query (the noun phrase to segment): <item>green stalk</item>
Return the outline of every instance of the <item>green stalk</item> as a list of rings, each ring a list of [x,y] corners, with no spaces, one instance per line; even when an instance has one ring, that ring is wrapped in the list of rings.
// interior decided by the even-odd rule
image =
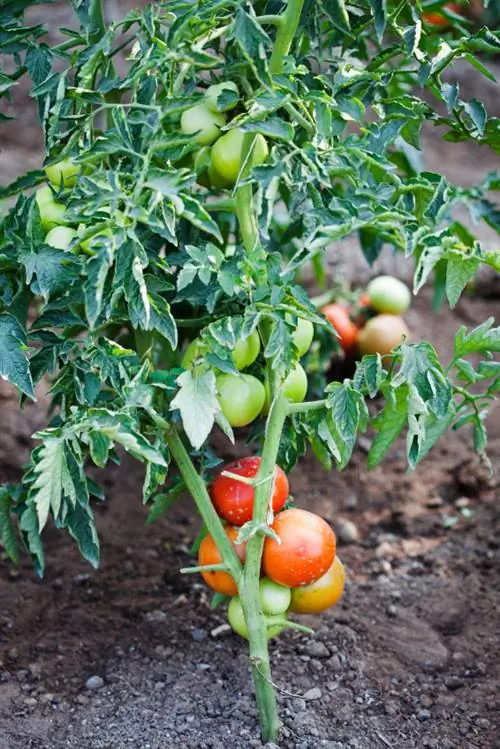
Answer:
[[[90,28],[89,41],[93,44],[97,43],[104,35],[106,31],[106,28],[103,10],[102,0],[91,0],[90,4],[89,13]]]
[[[237,188],[235,197],[236,207],[236,214],[238,219],[242,241],[246,251],[249,252],[253,250],[258,240],[258,227],[253,208],[253,189],[251,184],[246,184]],[[239,179],[244,179],[250,174],[251,168],[251,153],[253,149],[256,136],[251,133],[246,133],[244,137],[242,151],[242,157],[243,167],[239,175]]]
[[[284,57],[288,55],[290,48],[298,26],[304,2],[304,0],[288,0],[288,4],[286,9],[282,16],[283,22],[278,26],[270,64],[270,71],[272,75],[278,75],[283,71]]]

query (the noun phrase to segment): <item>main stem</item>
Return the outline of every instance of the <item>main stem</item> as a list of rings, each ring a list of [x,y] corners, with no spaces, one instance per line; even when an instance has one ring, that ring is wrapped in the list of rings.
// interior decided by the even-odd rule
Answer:
[[[272,75],[278,75],[282,72],[284,63],[284,57],[288,55],[291,45],[297,29],[302,11],[304,0],[288,0],[288,4],[286,9],[282,16],[282,23],[278,25],[277,31],[270,63],[270,71]]]

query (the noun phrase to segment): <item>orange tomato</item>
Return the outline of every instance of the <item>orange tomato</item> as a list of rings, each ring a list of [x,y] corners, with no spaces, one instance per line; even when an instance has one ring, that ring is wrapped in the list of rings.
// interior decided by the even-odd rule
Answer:
[[[275,518],[272,528],[279,538],[281,543],[271,538],[266,538],[263,553],[263,570],[265,575],[281,585],[293,588],[310,584],[319,579],[327,571],[334,561],[336,545],[336,539],[333,530],[321,517],[305,510],[294,508],[282,512]]]
[[[370,319],[360,332],[358,339],[358,347],[359,353],[363,356],[367,354],[374,354],[387,355],[397,346],[401,343],[403,336],[409,338],[410,332],[405,322],[400,316],[389,314],[380,314]]]
[[[427,24],[432,26],[444,29],[450,26],[450,20],[441,13],[437,11],[431,11],[423,14],[422,18]],[[461,11],[460,6],[455,3],[446,3],[445,8],[446,8],[455,13],[461,15]]]
[[[290,611],[301,614],[312,614],[321,612],[335,605],[340,599],[343,593],[345,582],[345,570],[340,558],[336,556],[332,565],[323,576],[311,584],[293,589],[291,598]]]
[[[205,571],[201,573],[208,586],[220,593],[230,596],[237,595],[238,591],[235,583],[230,574],[224,571]],[[220,564],[223,560],[212,536],[208,534],[202,541],[199,548],[198,559],[198,564],[201,566],[215,564]],[[232,526],[226,526],[225,531],[227,536],[231,542],[241,562],[244,562],[246,550],[246,544],[235,544],[239,529]]]
[[[336,303],[332,303],[322,308],[321,312],[336,331],[339,337],[339,341],[340,345],[345,352],[350,352],[354,347],[358,337],[359,331],[357,327],[352,321],[349,316],[348,310],[344,307]]]

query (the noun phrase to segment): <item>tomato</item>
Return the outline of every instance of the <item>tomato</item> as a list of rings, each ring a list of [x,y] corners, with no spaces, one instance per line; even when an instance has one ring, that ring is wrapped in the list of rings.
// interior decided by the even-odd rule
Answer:
[[[60,189],[61,183],[65,187],[71,187],[76,184],[78,175],[81,170],[81,166],[77,164],[70,158],[67,158],[57,163],[45,167],[44,171],[48,179],[55,188]]]
[[[260,338],[256,329],[250,335],[243,339],[238,340],[232,354],[233,363],[238,370],[242,370],[250,366],[257,358],[260,351]]]
[[[310,348],[314,335],[314,327],[313,323],[306,319],[299,318],[294,332],[292,335],[293,342],[299,351],[299,356],[302,357]]]
[[[263,612],[268,615],[280,615],[287,611],[290,605],[292,594],[290,588],[281,585],[265,577],[260,580],[259,586],[260,592],[260,599]]]
[[[233,579],[230,574],[224,571],[205,571],[201,573],[203,578],[209,587],[216,591],[225,595],[233,596],[237,594],[237,587]],[[203,538],[200,545],[198,555],[198,562],[200,566],[215,564],[220,564],[223,560],[212,536],[209,534]],[[245,558],[246,548],[246,544],[235,544],[240,529],[230,526],[226,526],[224,530],[240,560],[243,564]]]
[[[431,11],[423,14],[422,18],[427,24],[444,29],[450,27],[450,22],[448,18],[441,13],[437,11]],[[460,6],[455,3],[446,3],[444,7],[453,12],[461,16],[461,11]]]
[[[314,582],[308,585],[293,589],[291,592],[291,599],[290,610],[296,613],[303,614],[312,614],[321,612],[335,605],[340,599],[343,593],[345,582],[345,570],[340,558],[336,556],[333,563],[324,575]]]
[[[372,280],[367,287],[367,293],[371,302],[371,306],[378,312],[399,315],[404,314],[410,306],[411,298],[411,293],[408,287],[403,282],[396,278],[388,275],[382,275]]]
[[[291,588],[307,585],[316,581],[328,570],[334,561],[336,546],[335,534],[331,528],[321,517],[305,510],[294,508],[282,512],[277,515],[271,527],[280,539],[281,543],[266,537],[263,554],[263,573],[276,582]]]
[[[207,171],[208,176],[210,185],[215,188],[222,188],[229,187],[232,183],[218,173],[212,162],[210,162]]]
[[[240,526],[252,519],[254,499],[254,487],[226,476],[221,475],[222,471],[226,471],[249,478],[254,478],[260,469],[261,457],[247,457],[226,465],[215,479],[210,490],[213,503],[219,516],[232,524]],[[272,498],[272,508],[275,513],[281,509],[287,500],[289,489],[288,479],[281,468],[277,466],[275,472],[274,484]]]
[[[239,99],[239,92],[238,87],[233,81],[227,81],[222,83],[210,85],[205,94],[205,98],[206,106],[213,112],[217,112],[226,111],[232,109],[236,106],[237,102],[238,101],[234,100],[227,104],[218,106],[218,96],[224,91],[233,92]]]
[[[245,619],[241,602],[239,597],[235,596],[229,603],[228,608],[228,620],[231,627],[235,633],[248,640],[248,628]],[[266,616],[267,634],[268,640],[280,634],[286,626],[281,622],[286,618],[286,614],[283,613],[278,616]]]
[[[181,366],[185,369],[207,369],[209,365],[205,361],[205,356],[208,350],[207,346],[201,343],[200,339],[197,338],[191,341],[186,350],[181,361]]]
[[[43,186],[36,191],[36,200],[39,210],[42,227],[46,232],[55,227],[65,223],[65,213],[66,209],[64,205],[54,199],[54,194],[49,186]]]
[[[363,356],[367,354],[374,354],[387,355],[397,346],[401,343],[403,336],[408,338],[410,334],[409,330],[402,318],[396,315],[386,314],[382,314],[374,317],[369,320],[360,332],[358,340],[358,347],[359,353]]]
[[[234,375],[230,374],[221,374],[216,379],[219,404],[224,415],[231,426],[236,427],[246,426],[256,419],[262,410],[265,400],[265,389],[261,382],[254,376],[247,374]]]
[[[70,227],[58,226],[51,229],[45,236],[44,243],[58,249],[67,250],[71,244],[76,235],[76,231]]]
[[[337,303],[333,303],[326,306],[321,310],[323,314],[338,334],[339,338],[339,343],[342,349],[347,353],[352,351],[355,345],[359,331],[357,327],[350,318],[348,312],[345,307]]]
[[[220,135],[220,128],[224,126],[226,122],[225,116],[220,113],[210,111],[206,104],[202,103],[185,110],[182,114],[181,119],[181,129],[183,133],[193,136],[195,142],[203,146],[212,144]]]
[[[304,400],[307,392],[308,382],[306,372],[300,363],[298,363],[285,379],[283,386],[285,396],[291,403],[299,403]]]
[[[230,130],[219,138],[212,148],[212,165],[216,172],[223,178],[227,180],[232,184],[236,182],[242,166],[242,151],[245,132],[240,129],[236,128]],[[252,166],[257,166],[263,163],[266,159],[268,155],[268,149],[266,139],[260,134],[256,134],[252,151],[251,162]]]

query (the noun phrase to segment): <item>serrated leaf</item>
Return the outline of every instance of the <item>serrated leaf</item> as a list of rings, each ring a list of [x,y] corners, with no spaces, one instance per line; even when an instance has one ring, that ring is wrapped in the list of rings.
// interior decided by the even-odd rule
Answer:
[[[362,362],[364,378],[364,382],[368,390],[368,394],[372,399],[378,393],[383,377],[383,369],[381,357],[378,353],[375,355],[368,355],[364,356]]]
[[[364,399],[361,393],[345,385],[338,383],[331,383],[327,397],[327,405],[328,411],[325,422],[336,449],[334,453],[340,469],[344,468],[350,460],[355,443],[362,413],[361,403]]]
[[[45,560],[43,547],[40,535],[37,512],[35,505],[30,501],[20,518],[19,525],[27,547],[32,557],[36,570],[39,575],[43,574]]]
[[[24,393],[34,400],[33,384],[28,361],[25,351],[27,347],[26,333],[15,317],[4,311],[0,316],[0,378],[9,381]]]
[[[39,532],[46,526],[50,510],[56,518],[60,511],[63,495],[63,485],[67,477],[67,468],[64,438],[46,431],[34,436],[43,440],[43,444],[34,451],[34,458],[33,473],[35,478],[30,488],[30,498],[33,502],[37,513]]]
[[[13,506],[11,491],[8,485],[0,487],[0,542],[9,559],[16,564],[19,564],[20,559],[19,548],[19,544],[15,528],[11,511]]]
[[[65,520],[65,524],[70,534],[76,541],[81,554],[94,568],[98,568],[99,564],[99,542],[92,512],[89,505],[77,502],[75,506],[68,506]]]
[[[35,294],[39,294],[46,300],[55,292],[68,287],[75,278],[75,268],[78,263],[77,259],[70,253],[43,244],[36,252],[28,251],[21,251],[18,256],[21,264],[26,268],[26,283],[30,284]]]
[[[383,409],[375,418],[371,424],[377,429],[377,433],[371,445],[368,456],[368,469],[373,468],[381,462],[394,442],[397,438],[406,424],[408,408],[407,404],[408,400],[408,389],[407,385],[404,385],[392,391]]]
[[[470,279],[474,277],[481,264],[481,259],[477,256],[467,256],[462,253],[456,252],[448,255],[446,275],[446,294],[451,308],[454,308],[459,299],[462,292]]]
[[[177,379],[179,390],[169,406],[171,410],[179,409],[184,429],[189,440],[195,449],[200,449],[213,428],[216,414],[221,410],[216,395],[216,384],[215,375],[212,371],[204,372],[193,378],[190,372],[185,371]]]
[[[452,397],[452,387],[445,375],[435,350],[432,345],[426,342],[411,345],[401,344],[401,362],[399,370],[392,378],[392,385],[397,388],[403,384],[408,384],[411,396],[413,387],[422,400],[436,416],[444,417],[448,410]]]
[[[476,99],[473,99],[464,105],[464,111],[469,115],[480,136],[483,136],[487,119],[487,114],[484,105]]]
[[[187,490],[183,481],[179,481],[169,490],[156,495],[153,500],[148,516],[146,520],[146,525],[152,523],[168,511],[182,495]]]
[[[86,313],[90,328],[93,329],[98,318],[101,312],[104,289],[108,273],[113,264],[115,251],[114,242],[103,237],[103,241],[97,246],[94,256],[90,258],[86,265],[86,270],[87,278],[83,285]]]
[[[382,42],[387,20],[387,0],[369,0],[370,9],[375,22],[375,29],[379,43]]]
[[[81,429],[92,430],[102,433],[112,441],[121,444],[126,450],[139,459],[157,463],[163,466],[167,465],[164,456],[139,432],[136,424],[128,414],[102,409],[89,409],[87,418],[81,425]]]
[[[270,78],[266,62],[266,50],[269,46],[271,41],[269,37],[264,31],[255,18],[245,11],[242,4],[238,4],[234,23],[229,36],[240,49],[243,55],[250,67],[261,82],[266,86],[270,83]]]
[[[463,357],[473,353],[500,352],[500,327],[493,327],[495,319],[491,317],[468,333],[466,328],[463,325],[456,334],[454,344],[454,352],[455,358]]]

